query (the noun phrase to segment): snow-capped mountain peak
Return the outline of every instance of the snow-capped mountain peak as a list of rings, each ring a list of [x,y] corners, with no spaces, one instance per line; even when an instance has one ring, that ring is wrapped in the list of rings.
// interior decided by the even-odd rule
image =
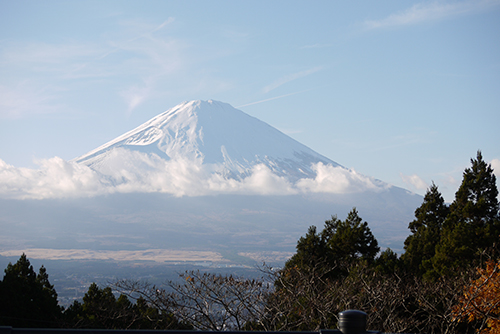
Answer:
[[[96,170],[105,170],[109,159],[121,150],[133,151],[164,160],[181,159],[200,162],[204,165],[212,166],[211,169],[227,177],[239,179],[248,175],[254,166],[263,164],[275,174],[293,182],[301,178],[314,177],[315,173],[311,164],[320,162],[326,165],[339,166],[337,163],[317,153],[267,124],[223,102],[198,100],[182,103],[164,112],[125,134],[74,160],[78,163],[86,165]]]

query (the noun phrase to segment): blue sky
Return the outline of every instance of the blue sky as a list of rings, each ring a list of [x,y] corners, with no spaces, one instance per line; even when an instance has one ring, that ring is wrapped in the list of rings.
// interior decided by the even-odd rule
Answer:
[[[500,172],[500,1],[370,1],[354,3],[347,1],[0,1],[0,158],[7,165],[37,169],[40,160],[57,156],[65,160],[73,159],[136,127],[156,115],[184,101],[213,99],[226,102],[266,122],[327,157],[358,172],[422,194],[433,180],[449,202],[461,181],[462,173],[480,148],[485,158]]]

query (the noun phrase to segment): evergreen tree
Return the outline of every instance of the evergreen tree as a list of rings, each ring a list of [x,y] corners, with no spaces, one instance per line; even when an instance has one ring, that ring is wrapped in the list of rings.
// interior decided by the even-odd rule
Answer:
[[[339,274],[346,273],[347,268],[351,265],[361,260],[372,262],[380,249],[377,241],[371,232],[367,222],[363,222],[359,216],[356,208],[353,208],[344,221],[340,220],[336,216],[332,216],[331,220],[325,221],[325,228],[318,234],[315,226],[310,227],[307,234],[299,239],[296,247],[297,251],[284,267],[289,269],[293,267],[310,272],[313,270],[319,274],[328,272],[335,276]]]
[[[454,202],[450,205],[450,213],[444,223],[441,239],[436,248],[436,253],[432,261],[434,271],[439,274],[451,274],[454,268],[462,268],[474,264],[473,262],[478,260],[482,252],[496,244],[497,248],[500,234],[500,227],[498,195],[498,190],[496,186],[496,179],[490,164],[485,163],[479,150],[476,159],[471,159],[472,166],[464,171],[462,184],[456,193]]]
[[[435,254],[435,249],[440,239],[443,224],[449,212],[449,207],[445,204],[444,199],[439,191],[437,186],[433,183],[424,196],[424,200],[421,206],[415,210],[415,220],[409,223],[409,228],[412,234],[405,240],[404,246],[405,252],[402,256],[402,260],[406,268],[410,271],[419,275],[423,275],[424,273],[432,268],[431,260]]]
[[[325,222],[325,227],[321,234],[336,261],[342,261],[348,263],[353,263],[360,259],[372,262],[380,249],[377,242],[370,229],[367,222],[363,222],[361,216],[360,218],[357,211],[354,207],[343,222],[333,215],[331,220]]]
[[[330,259],[329,250],[327,249],[325,240],[317,232],[316,226],[310,226],[306,235],[299,239],[296,246],[297,252],[287,261],[286,266],[288,268],[296,267],[304,270],[311,271],[322,266],[326,266]]]
[[[82,308],[83,312],[86,316],[86,327],[91,328],[106,328],[110,329],[119,327],[114,324],[115,321],[116,299],[110,287],[103,288],[99,288],[96,283],[92,283],[83,298],[83,303]]]
[[[376,273],[384,275],[389,275],[394,273],[398,271],[400,267],[400,259],[398,259],[398,254],[393,251],[389,248],[388,248],[382,252],[381,252],[380,256],[375,259],[374,264],[374,268]]]
[[[59,321],[63,310],[58,306],[57,294],[53,287],[48,280],[48,275],[45,268],[41,266],[38,276],[24,253],[14,265],[9,263],[5,271],[4,277],[0,284],[0,324],[15,327],[58,327]]]

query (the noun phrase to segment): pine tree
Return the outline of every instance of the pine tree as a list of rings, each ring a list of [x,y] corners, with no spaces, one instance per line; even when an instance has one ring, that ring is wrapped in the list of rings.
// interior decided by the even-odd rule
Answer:
[[[462,184],[456,193],[454,202],[450,205],[450,213],[444,223],[441,240],[436,247],[436,253],[432,261],[434,270],[439,274],[451,274],[455,268],[461,268],[472,265],[474,261],[478,261],[482,252],[494,246],[498,247],[498,242],[500,235],[500,227],[498,195],[498,190],[496,184],[496,179],[490,164],[485,163],[479,150],[476,159],[471,159],[472,166],[464,171]]]
[[[348,263],[352,263],[360,259],[365,260],[369,262],[373,261],[376,255],[380,249],[377,242],[370,229],[367,222],[363,222],[361,216],[360,218],[357,211],[354,207],[343,222],[335,217],[330,220],[325,222],[325,227],[321,234],[326,241],[326,245],[331,251],[335,259],[344,261]]]
[[[6,269],[4,277],[0,284],[0,324],[16,327],[57,327],[63,310],[58,306],[57,294],[53,287],[48,280],[48,275],[45,268],[41,266],[38,276],[24,253],[14,265],[9,263]]]
[[[328,259],[329,261],[328,250],[325,241],[317,232],[316,226],[310,226],[306,235],[299,239],[296,246],[297,252],[287,262],[285,266],[288,268],[296,267],[304,270],[311,271],[322,266],[328,266]]]
[[[432,268],[431,260],[435,254],[435,248],[440,239],[443,224],[449,212],[449,208],[445,203],[444,199],[439,191],[437,186],[433,183],[424,196],[424,200],[421,206],[415,210],[415,220],[409,223],[409,228],[412,234],[405,240],[404,246],[405,252],[402,256],[403,263],[408,270],[419,275],[423,275],[424,273]]]
[[[318,234],[315,226],[310,227],[307,234],[299,239],[296,246],[297,251],[286,264],[285,268],[289,269],[293,267],[310,272],[314,270],[317,273],[328,273],[335,276],[346,272],[347,268],[361,260],[372,262],[380,249],[377,242],[370,229],[367,222],[363,222],[356,209],[354,207],[343,222],[334,215],[330,220],[325,221],[325,228]]]

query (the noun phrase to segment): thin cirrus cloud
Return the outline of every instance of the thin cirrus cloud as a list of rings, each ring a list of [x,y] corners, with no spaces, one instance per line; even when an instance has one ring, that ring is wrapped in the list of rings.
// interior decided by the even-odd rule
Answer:
[[[500,5],[500,0],[484,0],[482,1],[465,1],[450,3],[437,2],[423,3],[419,3],[404,11],[390,15],[383,19],[379,20],[366,20],[363,24],[364,28],[370,30],[384,28],[413,25],[433,21],[449,18],[485,10]]]
[[[59,93],[61,89],[50,85],[43,87],[38,86],[33,80],[24,80],[24,81],[7,86],[0,84],[0,119],[15,119],[24,117],[25,115],[42,114],[48,114],[61,111],[64,107],[61,103],[57,103]]]
[[[173,37],[167,28],[176,21],[171,18],[160,24],[154,25],[142,22],[124,22],[115,24],[115,29],[106,33],[92,42],[74,41],[63,43],[37,42],[6,42],[0,45],[0,70],[4,74],[0,79],[0,117],[21,117],[33,114],[32,106],[53,111],[69,110],[72,108],[55,108],[58,106],[71,104],[71,92],[89,87],[88,91],[100,87],[97,91],[121,98],[130,112],[148,100],[160,96],[166,92],[176,92],[199,85],[200,79],[199,75],[191,73],[203,61],[190,56],[190,52],[201,46],[192,45],[187,41]]]
[[[305,45],[299,48],[302,49],[318,49],[327,48],[333,46],[330,44],[319,44],[319,43],[317,44]]]
[[[324,68],[320,66],[319,67],[315,67],[310,69],[287,75],[280,78],[271,84],[264,87],[263,91],[264,93],[268,93],[273,90],[285,84],[290,82],[310,75],[320,71]]]
[[[62,97],[69,92],[68,86],[70,82],[84,78],[106,76],[106,71],[88,66],[88,59],[98,56],[103,49],[87,44],[78,45],[74,43],[65,44],[31,43],[11,43],[7,41],[0,46],[0,70],[3,74],[0,78],[0,118],[22,118],[29,115],[59,112],[63,110],[70,110]]]
[[[151,79],[142,86],[136,86],[138,85],[131,86],[120,93],[121,96],[125,101],[128,107],[128,114],[130,114],[133,110],[144,102],[151,97],[154,86]]]
[[[253,102],[238,106],[235,108],[240,108],[253,105],[262,103],[270,101],[287,97],[312,90],[313,89],[306,89],[308,90],[304,90],[296,92],[286,94],[266,99]]]

